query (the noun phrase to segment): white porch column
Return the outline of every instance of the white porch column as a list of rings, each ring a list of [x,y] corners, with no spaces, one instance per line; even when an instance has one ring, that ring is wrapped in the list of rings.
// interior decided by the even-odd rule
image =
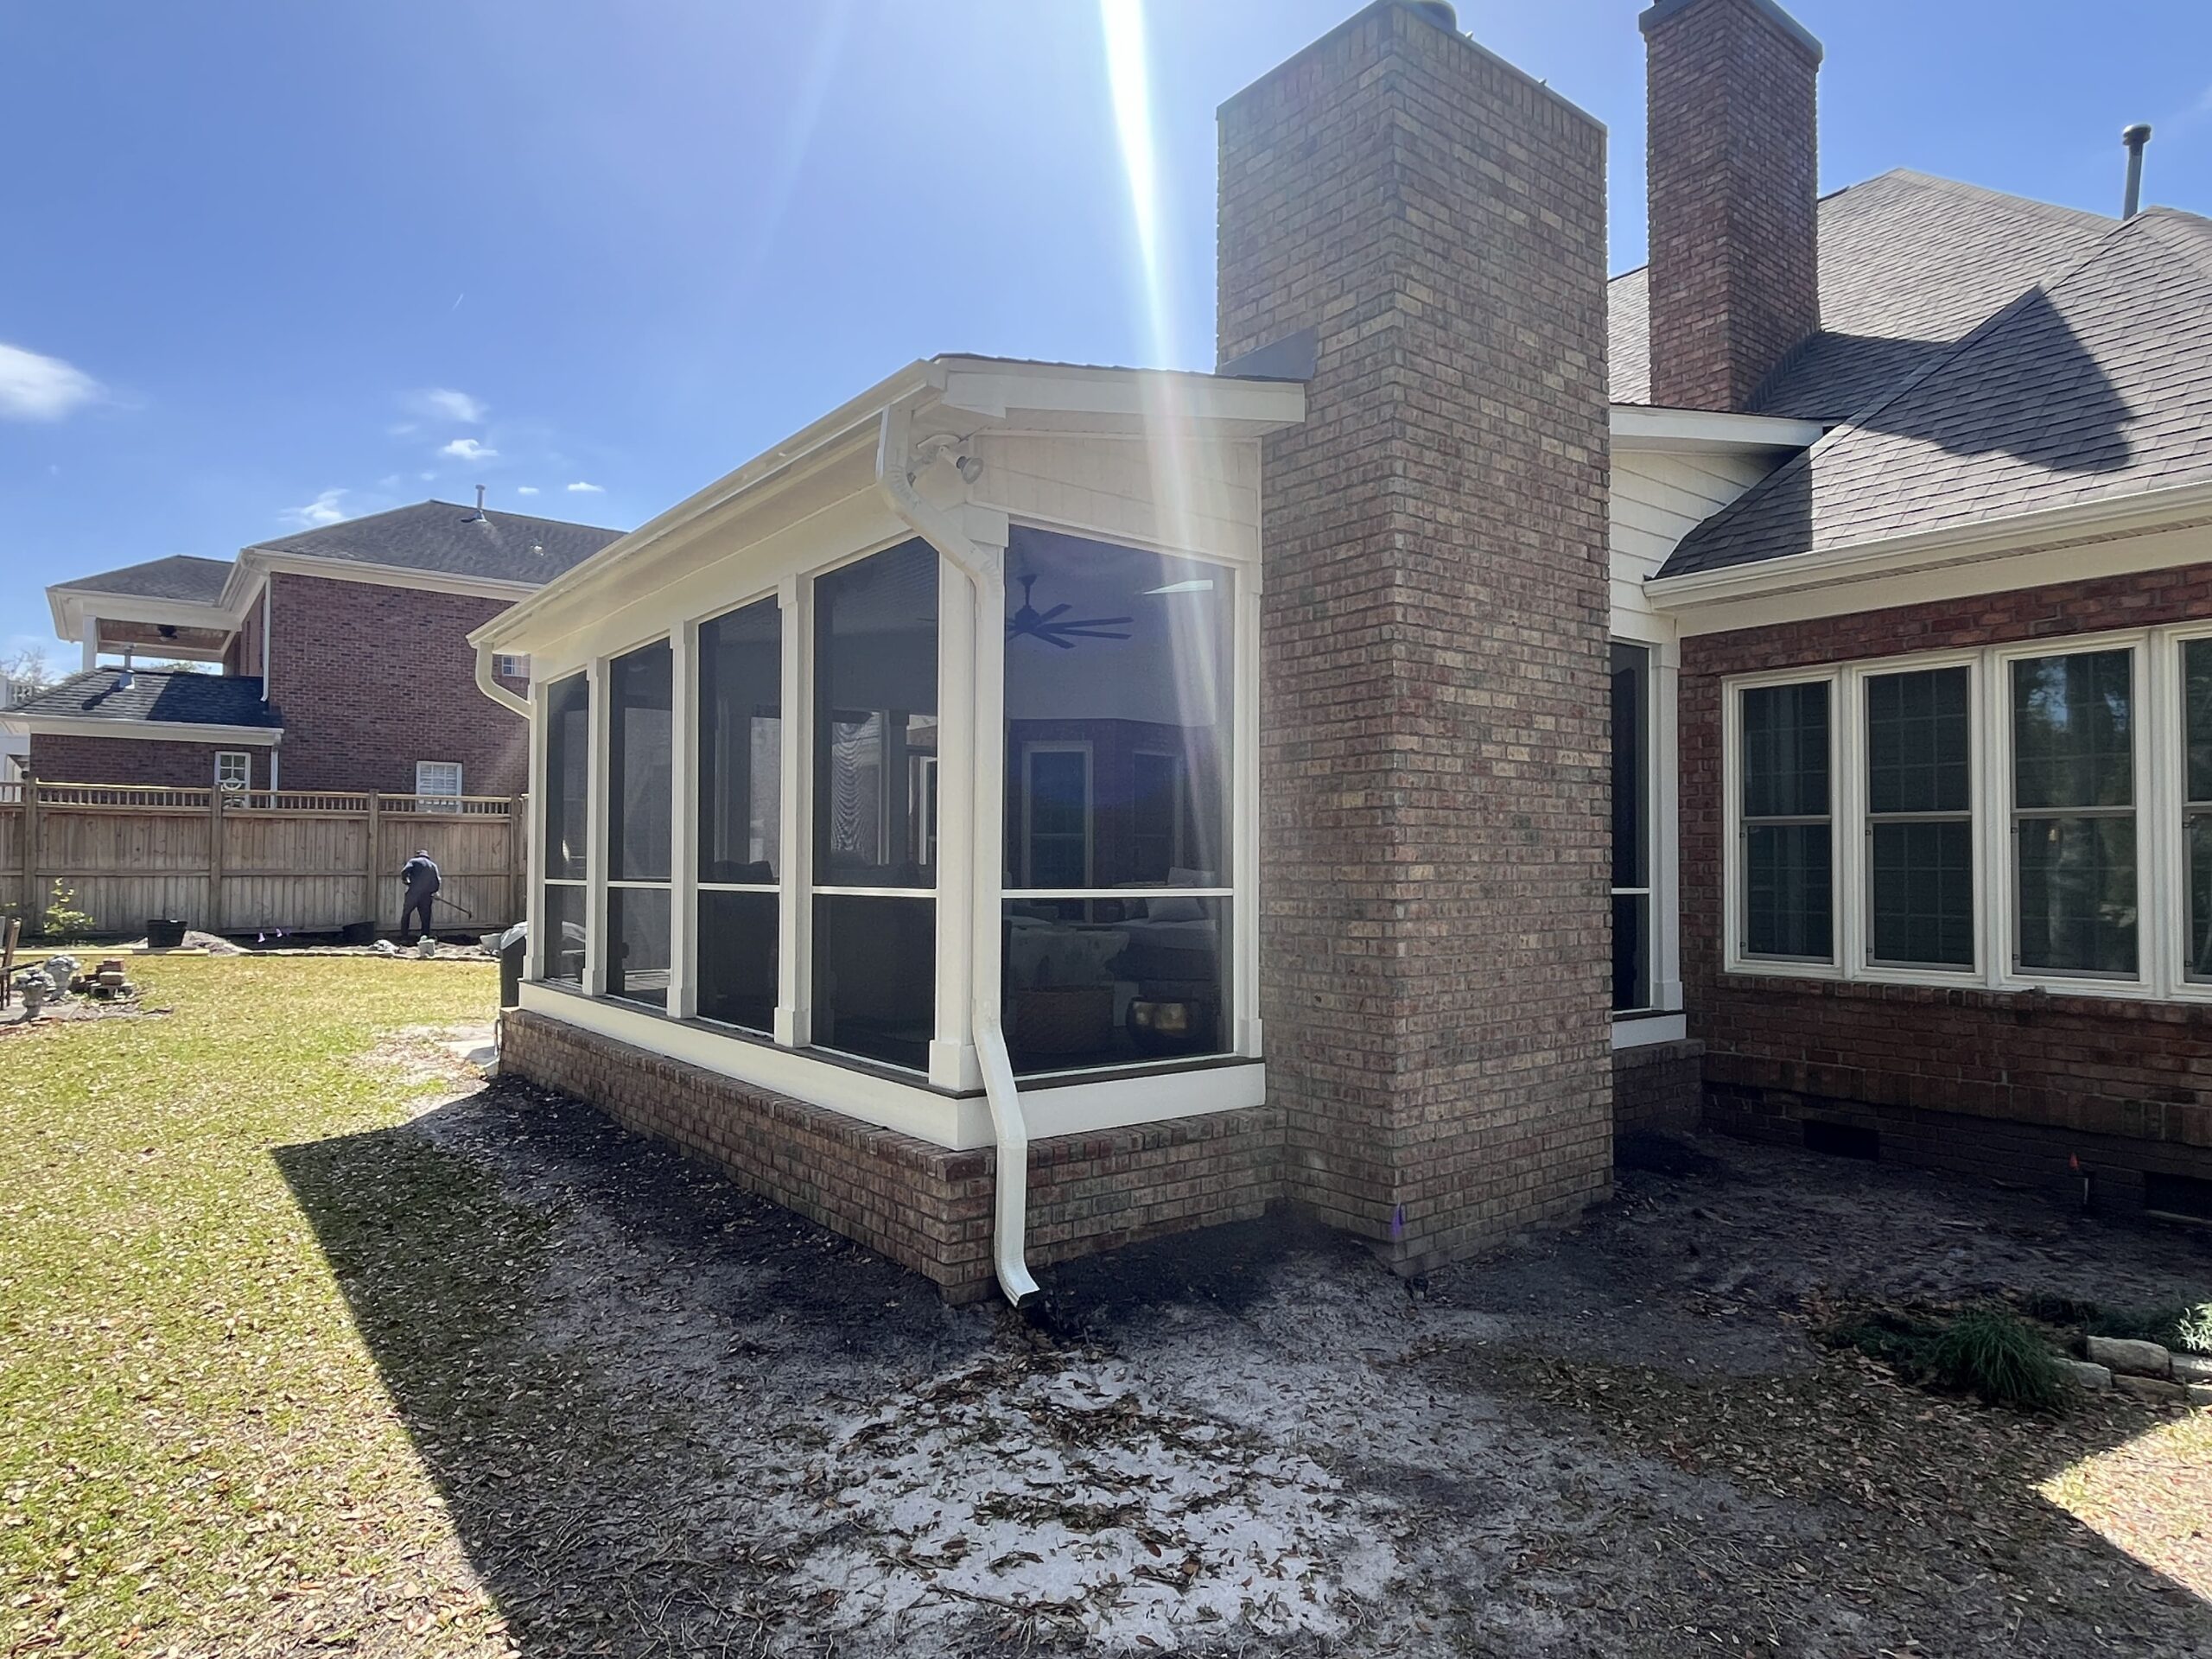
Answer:
[[[933,1085],[947,1088],[980,1088],[982,1074],[972,1042],[971,1002],[977,905],[988,895],[977,893],[973,837],[981,831],[974,810],[976,769],[986,747],[982,640],[996,632],[990,619],[981,617],[974,585],[958,566],[939,554],[938,729],[937,807],[935,1017],[927,1072]]]
[[[525,887],[523,912],[528,926],[524,979],[542,980],[546,975],[549,946],[546,933],[543,879],[545,810],[548,688],[543,681],[533,678],[529,688],[531,712],[527,732],[527,796],[524,804],[530,819],[524,828]]]
[[[810,908],[811,905],[812,604],[809,580],[793,574],[784,577],[779,585],[781,681],[778,991],[774,1039],[781,1046],[803,1048],[810,1043]]]
[[[86,620],[84,638],[82,646],[82,671],[88,671],[98,666],[99,620],[97,617],[88,616]]]
[[[604,995],[613,943],[607,937],[609,920],[607,839],[612,781],[610,772],[611,761],[610,658],[594,657],[588,669],[589,744],[587,828],[586,943],[582,988],[592,996]]]
[[[670,1015],[685,1020],[696,1012],[696,943],[698,801],[697,729],[697,622],[681,622],[671,632],[671,976],[667,1007]]]
[[[1256,1058],[1263,1053],[1259,989],[1260,936],[1260,677],[1262,572],[1256,563],[1236,571],[1230,683],[1231,703],[1231,900],[1233,1039],[1236,1054]]]

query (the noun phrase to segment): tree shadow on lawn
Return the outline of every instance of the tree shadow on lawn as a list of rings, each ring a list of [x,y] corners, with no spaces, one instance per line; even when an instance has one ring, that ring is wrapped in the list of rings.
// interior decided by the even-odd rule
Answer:
[[[822,1654],[876,1650],[877,1631],[839,1627],[820,1576],[793,1572],[793,1556],[825,1544],[881,1548],[824,1503],[796,1538],[790,1497],[809,1493],[826,1413],[850,1421],[935,1389],[965,1366],[1001,1379],[1064,1340],[1122,1347],[1140,1368],[1175,1341],[1210,1343],[1296,1260],[1375,1300],[1376,1269],[1334,1235],[1253,1225],[1142,1247],[1048,1274],[1058,1317],[1039,1329],[995,1308],[946,1309],[918,1277],[618,1129],[582,1103],[510,1080],[398,1128],[278,1149],[275,1158],[315,1231],[476,1574],[523,1654]],[[1548,1512],[1526,1529],[1462,1501],[1483,1471],[1405,1444],[1379,1460],[1349,1425],[1335,1470],[1357,1503],[1411,1526],[1405,1570],[1457,1604],[1434,1630],[1400,1624],[1403,1653],[1736,1651],[1776,1621],[1796,1651],[1859,1652],[1916,1637],[1943,1653],[2184,1652],[2212,1632],[2202,1603],[2033,1497],[2034,1482],[2150,1427],[2139,1411],[2091,1411],[2052,1426],[1872,1387],[1822,1359],[1810,1375],[1698,1384],[1561,1361],[1479,1335],[1480,1317],[1410,1300],[1402,1353],[1343,1352],[1329,1363],[1396,1371],[1461,1402],[1468,1425],[1504,1409],[1539,1461],[1602,1463],[1625,1500],[1595,1517]],[[1070,1645],[1072,1636],[982,1598],[964,1622],[914,1632],[908,1651],[1008,1651]],[[1854,1444],[1909,1457],[1916,1435],[1947,1459],[1937,1489],[1901,1503],[1925,1471],[1855,1462]],[[1257,1642],[1231,1627],[1184,1650],[1320,1651],[1306,1634]],[[1764,1420],[1789,1425],[1810,1449],[1729,1463]],[[1317,1317],[1315,1344],[1346,1339]]]

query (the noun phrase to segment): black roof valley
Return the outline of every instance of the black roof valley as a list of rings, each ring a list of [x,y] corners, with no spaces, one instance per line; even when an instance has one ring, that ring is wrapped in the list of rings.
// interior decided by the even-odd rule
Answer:
[[[141,669],[130,671],[130,684],[122,684],[127,671],[120,667],[101,667],[76,674],[22,702],[9,712],[13,716],[65,717],[142,725],[188,724],[283,729],[281,715],[263,699],[263,680],[257,677],[227,677],[212,673]]]

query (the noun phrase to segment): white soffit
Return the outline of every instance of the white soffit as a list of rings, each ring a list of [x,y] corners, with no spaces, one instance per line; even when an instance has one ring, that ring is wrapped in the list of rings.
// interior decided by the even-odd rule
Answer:
[[[1827,428],[1815,422],[1762,416],[1672,409],[1616,404],[1611,409],[1611,435],[1615,450],[1680,453],[1808,448],[1824,436]]]

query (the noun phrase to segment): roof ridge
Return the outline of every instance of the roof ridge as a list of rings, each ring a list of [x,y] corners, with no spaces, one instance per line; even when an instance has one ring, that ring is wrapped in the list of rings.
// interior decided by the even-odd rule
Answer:
[[[431,507],[446,508],[465,515],[472,515],[478,510],[471,504],[452,503],[433,498],[414,502],[248,543],[242,550],[289,550],[296,541],[323,536]],[[487,520],[495,518],[607,533],[617,536],[626,533],[608,526],[509,512],[501,508],[484,508]]]

